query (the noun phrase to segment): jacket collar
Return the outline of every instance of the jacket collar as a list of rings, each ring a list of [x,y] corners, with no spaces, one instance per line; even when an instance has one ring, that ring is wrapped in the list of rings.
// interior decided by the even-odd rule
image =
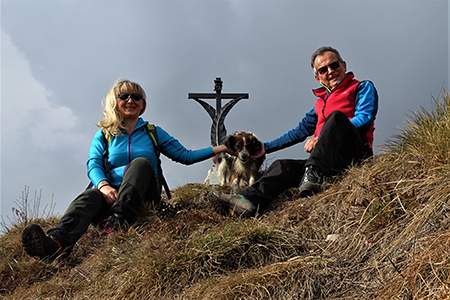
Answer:
[[[331,90],[327,87],[323,85],[320,87],[316,89],[313,89],[313,92],[315,96],[320,97],[324,97],[326,93],[328,95],[333,91],[339,89],[341,86],[342,88],[342,83],[346,83],[350,81],[354,78],[354,76],[353,72],[347,72],[343,80],[339,82],[333,90]]]
[[[138,122],[136,125],[135,129],[138,129],[144,126],[147,126],[145,125],[149,122],[147,121],[145,121],[141,118],[143,117],[139,117]]]
[[[144,121],[140,116],[138,120],[138,121],[133,131],[133,132],[147,125],[148,123],[148,121]],[[126,130],[125,129],[121,129],[122,132],[125,133],[126,133]]]

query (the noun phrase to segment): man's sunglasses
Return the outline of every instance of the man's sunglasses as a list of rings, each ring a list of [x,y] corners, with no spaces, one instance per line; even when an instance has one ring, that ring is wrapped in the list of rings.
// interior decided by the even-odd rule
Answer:
[[[330,70],[335,70],[340,67],[340,61],[336,61],[332,63],[317,70],[318,73],[322,75],[326,74],[328,72],[328,68],[332,69]]]
[[[139,94],[135,93],[131,94],[127,93],[122,93],[118,95],[118,98],[123,101],[127,101],[131,98],[134,102],[143,100],[142,96]]]

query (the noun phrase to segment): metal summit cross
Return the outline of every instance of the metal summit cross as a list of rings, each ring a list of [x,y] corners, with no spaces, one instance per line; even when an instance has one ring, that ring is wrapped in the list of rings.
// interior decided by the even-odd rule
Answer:
[[[227,132],[225,127],[224,122],[226,116],[234,105],[239,101],[243,99],[248,99],[249,97],[248,93],[246,94],[230,93],[226,93],[222,94],[222,89],[223,83],[220,77],[214,80],[215,85],[213,90],[217,93],[188,93],[188,99],[193,99],[199,103],[207,111],[210,116],[212,120],[211,133],[211,145],[216,146],[221,144],[227,136]],[[216,109],[204,101],[199,99],[216,99]],[[233,99],[228,102],[222,107],[222,99]]]

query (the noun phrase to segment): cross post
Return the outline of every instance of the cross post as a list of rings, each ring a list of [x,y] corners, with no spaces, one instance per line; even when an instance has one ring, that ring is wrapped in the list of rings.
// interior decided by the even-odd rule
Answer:
[[[222,144],[227,136],[227,132],[225,127],[224,122],[226,116],[234,105],[238,102],[243,99],[248,99],[249,97],[248,93],[222,93],[223,82],[220,77],[217,77],[214,82],[215,83],[214,88],[215,93],[188,93],[188,99],[193,99],[199,103],[208,113],[212,120],[211,133],[211,145],[216,146]],[[211,105],[200,99],[216,99],[216,106],[215,110]],[[222,107],[222,99],[233,99],[228,102]]]

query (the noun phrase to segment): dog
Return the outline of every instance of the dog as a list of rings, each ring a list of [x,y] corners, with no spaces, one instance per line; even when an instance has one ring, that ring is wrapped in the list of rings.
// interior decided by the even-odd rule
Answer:
[[[234,193],[235,193],[252,184],[261,177],[260,169],[265,159],[265,155],[257,158],[252,157],[261,151],[262,144],[253,133],[247,132],[237,132],[227,137],[224,143],[228,148],[236,152],[237,156],[232,156],[226,153],[218,156],[216,164],[218,164],[218,171],[220,178],[220,185],[231,184],[231,187]]]

